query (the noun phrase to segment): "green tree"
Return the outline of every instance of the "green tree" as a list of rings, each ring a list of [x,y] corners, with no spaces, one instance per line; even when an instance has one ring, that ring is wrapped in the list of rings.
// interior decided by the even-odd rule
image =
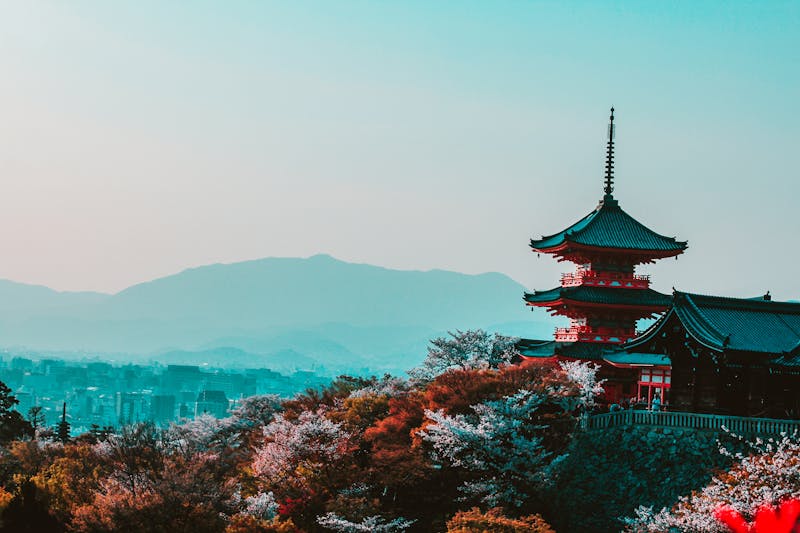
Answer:
[[[25,437],[33,436],[33,429],[30,423],[24,419],[20,413],[13,408],[19,402],[11,393],[11,389],[4,383],[0,381],[0,444]]]
[[[33,406],[28,410],[27,415],[27,420],[31,425],[34,432],[41,427],[45,426],[46,420],[45,415],[41,406]]]

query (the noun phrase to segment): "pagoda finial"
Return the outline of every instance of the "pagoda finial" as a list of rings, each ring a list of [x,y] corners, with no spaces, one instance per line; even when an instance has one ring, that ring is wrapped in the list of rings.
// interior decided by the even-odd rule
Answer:
[[[605,180],[605,185],[604,189],[605,195],[610,197],[614,189],[613,185],[614,145],[615,130],[614,121],[614,106],[611,107],[610,121],[608,129],[608,137]]]

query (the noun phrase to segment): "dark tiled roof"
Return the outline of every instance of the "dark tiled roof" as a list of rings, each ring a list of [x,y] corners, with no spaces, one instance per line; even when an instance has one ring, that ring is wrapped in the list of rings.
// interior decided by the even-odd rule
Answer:
[[[606,356],[619,350],[618,346],[612,346],[599,343],[577,342],[559,342],[551,340],[547,341],[527,339],[520,339],[517,344],[517,348],[523,356],[531,358],[545,358],[552,357],[556,355],[568,358],[587,360],[601,360]]]
[[[561,343],[562,345],[558,350],[558,354],[564,357],[586,360],[600,360],[610,353],[616,352],[619,347],[600,343],[580,342],[574,342],[572,343]]]
[[[632,348],[643,344],[659,333],[672,315],[676,316],[690,335],[700,343],[714,350],[764,353],[779,356],[774,362],[787,365],[795,358],[800,356],[800,303],[779,302],[760,299],[743,299],[685,293],[675,291],[673,298],[673,306],[668,313],[654,324],[641,336],[629,342],[625,347]]]
[[[552,340],[524,339],[525,338],[518,340],[516,347],[521,354],[527,357],[551,357],[555,355],[556,342]]]
[[[565,242],[575,243],[595,247],[647,251],[670,252],[680,253],[688,247],[686,241],[678,241],[674,238],[662,236],[649,229],[622,210],[615,199],[606,197],[595,210],[579,221],[561,232],[537,240],[532,239],[530,244],[533,249],[543,251],[559,246]]]
[[[618,350],[620,351],[609,353],[602,358],[608,362],[621,365],[644,366],[671,365],[670,360],[665,354],[653,353],[627,352],[623,350]]]
[[[597,304],[610,304],[627,306],[668,307],[671,302],[671,297],[650,289],[627,289],[578,286],[576,287],[558,287],[545,291],[535,291],[531,293],[525,293],[524,300],[529,303],[536,304],[544,304],[562,299]]]

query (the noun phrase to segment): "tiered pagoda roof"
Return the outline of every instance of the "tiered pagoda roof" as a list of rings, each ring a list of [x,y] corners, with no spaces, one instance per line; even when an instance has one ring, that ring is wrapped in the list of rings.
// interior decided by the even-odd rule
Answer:
[[[597,305],[613,305],[617,307],[628,307],[640,309],[653,309],[657,311],[665,311],[671,303],[671,297],[651,289],[627,289],[592,287],[583,286],[567,287],[562,286],[553,289],[524,294],[524,299],[529,305],[553,307],[564,305],[588,306]]]
[[[652,262],[652,259],[675,256],[683,252],[687,247],[687,241],[678,241],[673,237],[665,237],[646,227],[623,210],[616,199],[607,194],[596,209],[571,226],[555,234],[530,241],[531,248],[536,251],[553,254],[562,258],[568,258],[582,255],[581,252],[621,250],[633,252],[642,258],[641,262]]]
[[[558,356],[562,358],[599,361],[604,359],[611,354],[620,352],[619,345],[610,345],[598,343],[586,342],[561,342],[553,340],[548,341],[525,339],[521,339],[517,344],[517,348],[522,356],[528,358],[544,359]]]

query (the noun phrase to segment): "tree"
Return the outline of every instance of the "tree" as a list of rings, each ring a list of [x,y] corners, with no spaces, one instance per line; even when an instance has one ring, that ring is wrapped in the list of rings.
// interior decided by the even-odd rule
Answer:
[[[569,441],[570,431],[576,426],[571,411],[589,406],[599,390],[593,369],[586,363],[575,363],[565,367],[547,367],[539,365],[517,365],[496,370],[456,370],[440,375],[425,391],[430,404],[425,413],[427,421],[416,434],[429,445],[435,461],[464,472],[466,478],[460,488],[463,493],[488,505],[520,507],[530,503],[531,497],[552,481],[556,471],[554,462]],[[475,402],[466,408],[467,400]],[[461,387],[452,385],[463,382]]]
[[[29,437],[33,435],[33,429],[30,423],[23,418],[21,414],[14,409],[14,406],[18,404],[18,400],[13,395],[11,389],[4,383],[0,381],[0,445],[13,440],[25,437]]]
[[[9,503],[2,513],[2,527],[0,527],[0,533],[24,533],[28,532],[32,533],[49,532],[56,533],[64,530],[63,525],[48,513],[47,507],[39,496],[36,485],[31,481],[26,481],[21,484],[19,492]]]
[[[38,429],[46,424],[46,420],[45,415],[43,411],[43,407],[39,406],[32,406],[27,413],[27,419],[31,426],[35,434]]]
[[[414,524],[415,520],[407,520],[403,518],[397,518],[388,520],[380,516],[370,516],[365,518],[358,522],[354,522],[341,517],[334,513],[330,512],[317,518],[318,524],[330,530],[342,533],[401,533],[405,531]]]
[[[515,518],[504,516],[501,508],[494,508],[482,513],[479,508],[475,507],[468,511],[461,511],[455,514],[447,524],[447,533],[482,533],[486,532],[501,533],[555,533],[555,530],[538,515],[532,515]]]
[[[489,506],[508,505],[519,507],[531,496],[531,491],[544,484],[549,473],[547,467],[553,456],[543,445],[542,433],[546,428],[535,416],[547,399],[544,395],[521,389],[517,394],[473,406],[473,415],[458,414],[451,416],[441,411],[426,411],[426,416],[433,422],[420,432],[422,439],[431,444],[434,459],[455,468],[463,469],[471,474],[460,489],[467,495],[476,497]]]
[[[257,478],[257,484],[264,490],[272,490],[281,503],[279,512],[282,517],[289,517],[301,528],[314,526],[314,517],[323,510],[324,502],[339,489],[350,484],[350,479],[356,474],[351,467],[353,446],[351,440],[353,436],[341,424],[327,419],[324,408],[315,411],[303,411],[296,420],[290,420],[279,414],[264,430],[264,443],[254,451],[252,463],[252,472]]]
[[[47,497],[51,513],[65,523],[70,520],[76,508],[82,505],[90,505],[93,500],[101,479],[108,474],[107,464],[96,455],[92,445],[85,443],[63,446],[63,456],[57,457],[48,465],[41,468],[32,479],[39,491]]]
[[[108,474],[101,479],[91,501],[75,509],[71,529],[78,532],[145,531],[191,531],[195,533],[215,533],[225,529],[225,517],[229,510],[234,488],[227,478],[231,470],[231,464],[221,460],[219,454],[211,451],[172,447],[160,431],[151,424],[141,424],[123,428],[120,434],[94,446],[102,460],[107,463]]]
[[[800,498],[800,441],[795,437],[785,436],[780,439],[756,440],[753,444],[753,451],[750,455],[734,454],[738,462],[726,472],[715,475],[707,486],[682,498],[670,509],[655,511],[650,507],[637,508],[635,517],[626,519],[626,531],[640,533],[664,533],[676,530],[698,533],[727,533],[728,529],[716,516],[716,512],[723,507],[738,514],[748,521],[752,521],[756,511],[764,506],[775,506],[786,500]],[[726,449],[721,448],[721,453],[728,453]]]
[[[271,422],[275,414],[281,410],[280,397],[277,395],[269,394],[252,396],[242,399],[232,413],[232,417],[234,420],[234,425],[246,427],[251,427],[267,425]]]
[[[516,343],[518,339],[497,334],[491,335],[482,330],[449,332],[450,338],[441,337],[432,340],[426,360],[418,367],[409,371],[409,375],[418,383],[428,383],[444,372],[455,369],[474,369],[497,368],[501,365],[509,363],[519,358],[519,353],[516,348]]]
[[[329,420],[322,410],[311,412],[304,412],[294,421],[288,420],[282,415],[277,415],[274,421],[264,428],[265,443],[255,450],[252,467],[255,474],[262,477],[269,483],[287,483],[292,486],[307,488],[307,484],[311,477],[322,477],[349,453],[351,435],[338,423]]]

